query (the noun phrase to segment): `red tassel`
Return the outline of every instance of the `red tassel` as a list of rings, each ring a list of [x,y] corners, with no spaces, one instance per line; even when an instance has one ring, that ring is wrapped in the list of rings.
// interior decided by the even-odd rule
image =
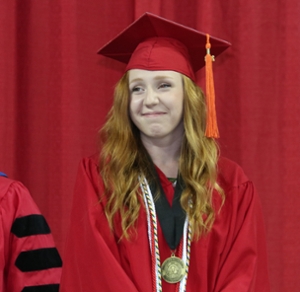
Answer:
[[[206,49],[207,53],[205,57],[206,67],[206,96],[207,110],[206,129],[205,136],[208,137],[215,138],[219,138],[219,133],[217,123],[216,111],[215,106],[215,94],[214,85],[213,74],[212,63],[214,60],[214,56],[211,55],[210,52],[211,45],[209,41],[209,36],[207,33],[207,38]]]

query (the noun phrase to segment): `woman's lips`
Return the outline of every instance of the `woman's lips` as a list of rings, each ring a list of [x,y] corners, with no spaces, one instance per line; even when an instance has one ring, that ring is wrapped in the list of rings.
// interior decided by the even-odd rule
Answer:
[[[164,115],[166,113],[164,112],[146,112],[148,113],[143,113],[142,116],[147,116],[151,117],[154,116],[152,117]]]

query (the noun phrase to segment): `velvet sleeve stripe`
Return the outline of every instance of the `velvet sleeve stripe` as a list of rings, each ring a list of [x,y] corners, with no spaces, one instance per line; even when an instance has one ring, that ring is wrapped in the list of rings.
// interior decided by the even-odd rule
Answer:
[[[43,248],[34,250],[24,251],[20,253],[16,260],[15,264],[17,268],[23,272],[29,272],[49,269],[51,268],[55,268],[62,267],[62,261],[58,252],[56,248],[54,247],[52,248]]]
[[[17,218],[16,218],[12,226],[11,231],[14,235],[20,238],[28,236],[44,234],[48,234],[51,233],[50,229],[43,215],[39,214],[34,214]]]
[[[23,288],[21,292],[58,292],[59,290],[59,284],[50,284],[48,285],[42,285],[34,286],[30,286]]]

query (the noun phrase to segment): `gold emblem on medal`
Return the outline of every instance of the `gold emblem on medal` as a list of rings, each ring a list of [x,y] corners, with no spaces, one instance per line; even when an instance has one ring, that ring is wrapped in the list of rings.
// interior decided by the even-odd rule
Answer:
[[[161,267],[161,271],[162,277],[166,282],[171,283],[175,283],[179,282],[184,278],[185,274],[186,267],[185,264],[182,259],[179,258],[174,256],[171,256],[164,261]]]

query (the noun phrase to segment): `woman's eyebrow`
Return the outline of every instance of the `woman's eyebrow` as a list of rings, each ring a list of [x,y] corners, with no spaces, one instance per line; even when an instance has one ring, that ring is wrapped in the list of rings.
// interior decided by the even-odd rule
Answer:
[[[136,82],[143,81],[143,79],[141,78],[136,78],[134,79],[130,81],[129,80],[129,84]]]

